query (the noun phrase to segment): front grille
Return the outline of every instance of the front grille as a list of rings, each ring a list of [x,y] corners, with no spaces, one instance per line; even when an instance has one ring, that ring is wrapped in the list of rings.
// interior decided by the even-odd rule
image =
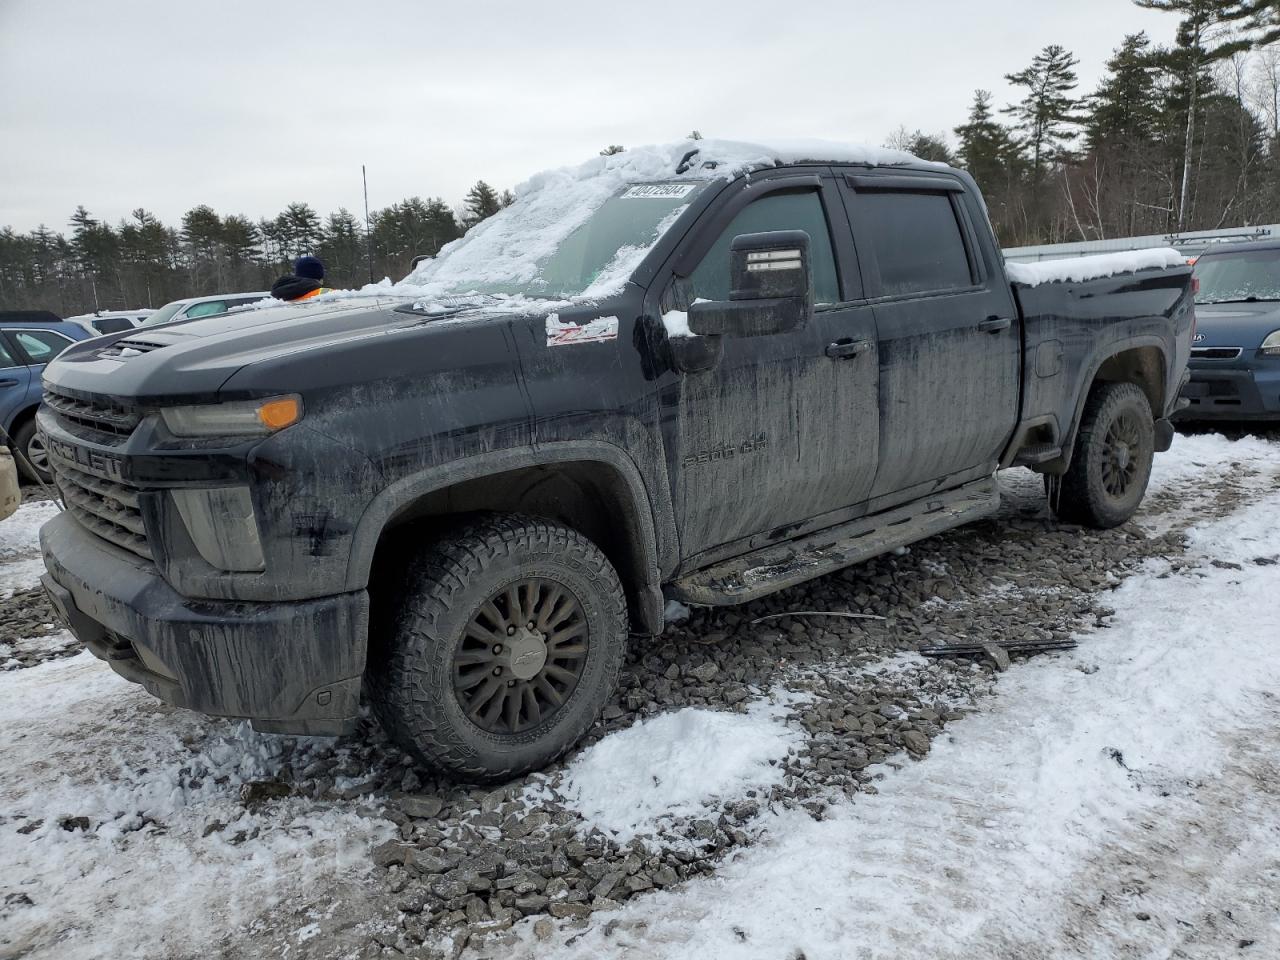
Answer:
[[[139,505],[139,494],[137,490],[122,483],[87,473],[51,450],[50,461],[67,510],[88,530],[106,540],[149,560],[153,559]]]
[[[130,436],[140,420],[139,414],[104,398],[96,397],[85,400],[54,390],[46,389],[43,396],[44,405],[51,410],[60,426],[73,435],[98,443],[111,446],[120,445]]]
[[[1238,347],[1193,347],[1191,351],[1191,359],[1214,360],[1232,360],[1238,358],[1242,352],[1242,348]]]

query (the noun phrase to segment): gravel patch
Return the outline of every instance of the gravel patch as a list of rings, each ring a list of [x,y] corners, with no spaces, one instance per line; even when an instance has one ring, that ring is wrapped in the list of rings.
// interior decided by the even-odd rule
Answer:
[[[592,917],[634,897],[712,873],[723,857],[759,839],[764,814],[797,809],[818,820],[837,798],[873,792],[886,767],[922,759],[948,725],[996,693],[1002,667],[989,658],[924,659],[915,650],[936,643],[1066,639],[1074,632],[1108,627],[1106,594],[1150,558],[1176,558],[1183,552],[1183,535],[1175,529],[1151,536],[1136,522],[1108,532],[1061,526],[1048,515],[1036,475],[1007,475],[1004,507],[996,517],[739,608],[695,608],[654,641],[633,646],[615,701],[577,749],[555,768],[499,787],[477,788],[442,783],[384,742],[369,756],[381,765],[348,784],[325,770],[295,786],[306,794],[377,798],[400,835],[372,852],[383,871],[393,906],[370,920],[373,935],[360,956],[454,956],[469,946],[478,956],[499,955],[513,939],[512,925],[531,917],[535,935],[549,937],[556,928],[586,928]],[[586,822],[572,801],[567,772],[585,749],[643,719],[686,708],[742,713],[780,693],[788,702],[780,714],[802,737],[783,762],[780,783],[710,800],[697,815],[672,818],[623,842]],[[1226,513],[1248,489],[1238,478],[1224,484],[1200,513]],[[838,611],[871,615],[882,619],[784,615],[755,625],[753,620],[790,611]],[[329,956],[319,935],[307,956]],[[1013,670],[1026,655],[1013,654]],[[370,726],[367,740],[381,741]]]
[[[616,698],[579,747],[554,768],[493,788],[446,783],[389,744],[368,718],[357,735],[325,750],[308,741],[280,738],[273,777],[241,786],[241,805],[259,815],[298,799],[390,822],[396,835],[372,850],[373,879],[336,890],[329,904],[297,901],[264,914],[249,930],[230,933],[221,947],[234,953],[248,941],[288,944],[289,957],[455,956],[469,947],[479,956],[502,956],[517,923],[529,917],[538,938],[600,922],[591,918],[632,898],[712,873],[727,855],[759,840],[767,812],[799,811],[818,820],[836,799],[874,791],[887,766],[924,758],[947,726],[997,692],[1003,666],[989,657],[934,659],[918,656],[918,647],[954,641],[977,643],[1066,639],[1074,632],[1108,627],[1107,593],[1152,557],[1181,562],[1186,491],[1172,484],[1152,499],[1139,520],[1108,532],[1061,526],[1047,514],[1037,475],[1017,471],[1001,477],[1006,498],[998,516],[741,607],[690,609],[659,638],[633,643]],[[797,736],[766,785],[710,798],[691,815],[666,818],[624,839],[591,825],[575,806],[568,772],[592,745],[643,720],[686,709],[746,714],[772,700],[776,718]],[[19,668],[74,651],[51,637],[57,637],[39,591],[24,591],[3,604],[0,639]],[[1197,518],[1227,513],[1248,494],[1248,463],[1210,490],[1196,489]],[[881,619],[794,615],[796,611],[857,613]],[[1008,665],[1014,670],[1026,656],[1013,654]]]

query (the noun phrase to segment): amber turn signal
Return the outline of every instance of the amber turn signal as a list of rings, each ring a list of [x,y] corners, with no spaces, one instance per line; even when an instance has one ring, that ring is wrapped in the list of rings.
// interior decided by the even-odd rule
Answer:
[[[289,396],[275,399],[263,403],[258,409],[258,416],[263,425],[273,431],[282,429],[298,421],[301,417],[301,407],[300,400],[296,397]]]

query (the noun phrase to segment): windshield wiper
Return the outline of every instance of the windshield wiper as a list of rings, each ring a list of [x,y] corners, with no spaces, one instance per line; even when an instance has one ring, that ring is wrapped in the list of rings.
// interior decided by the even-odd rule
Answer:
[[[1242,298],[1229,298],[1206,300],[1197,300],[1196,303],[1201,304],[1251,303],[1256,302],[1280,302],[1280,297],[1264,297],[1250,296]]]
[[[479,308],[492,305],[501,300],[496,296],[483,294],[461,296],[457,295],[419,299],[412,304],[412,309],[416,312],[425,314],[429,316],[451,316],[469,309]]]

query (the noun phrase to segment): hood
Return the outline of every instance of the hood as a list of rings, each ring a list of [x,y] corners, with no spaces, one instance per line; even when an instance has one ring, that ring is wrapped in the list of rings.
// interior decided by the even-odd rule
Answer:
[[[1237,346],[1249,350],[1258,348],[1267,335],[1280,328],[1280,302],[1242,302],[1238,303],[1197,304],[1195,308],[1197,331],[1196,347],[1223,346]]]
[[[394,329],[424,324],[425,317],[394,310],[405,300],[361,298],[321,302],[309,301],[227,313],[148,328],[136,328],[124,333],[82,342],[67,349],[45,369],[44,383],[66,390],[153,401],[177,399],[196,401],[213,399],[221,386],[238,370],[251,363],[323,347],[331,349]]]

